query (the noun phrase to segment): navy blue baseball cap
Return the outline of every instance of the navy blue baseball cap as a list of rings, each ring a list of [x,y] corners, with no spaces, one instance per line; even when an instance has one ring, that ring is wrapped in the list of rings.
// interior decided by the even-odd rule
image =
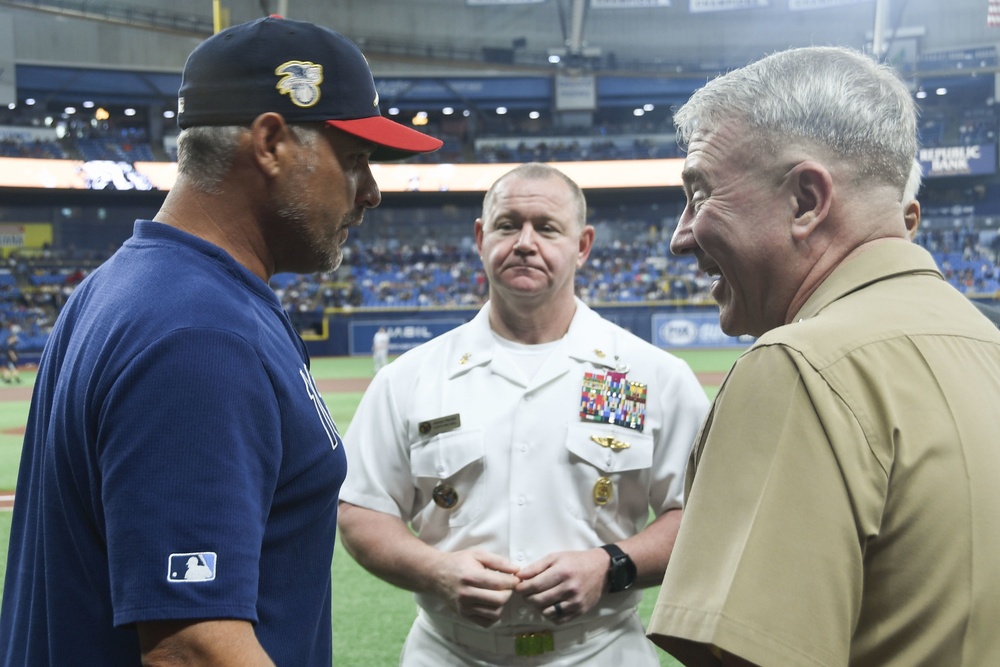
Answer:
[[[262,113],[278,112],[290,123],[323,122],[378,145],[371,158],[376,161],[397,160],[421,153],[431,152],[441,147],[441,141],[380,116],[378,95],[369,65],[358,47],[343,35],[322,26],[272,15],[222,30],[197,46],[187,59],[179,92],[177,121],[180,128],[248,124]]]

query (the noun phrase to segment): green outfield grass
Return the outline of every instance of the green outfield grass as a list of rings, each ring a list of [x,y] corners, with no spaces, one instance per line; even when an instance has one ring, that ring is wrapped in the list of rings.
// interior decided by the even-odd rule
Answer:
[[[332,565],[334,654],[336,667],[378,667],[396,665],[405,637],[417,611],[411,594],[389,585],[364,571],[338,543]],[[22,436],[7,432],[23,429],[28,411],[28,401],[2,401],[4,388],[0,385],[0,490],[14,488],[20,455]],[[372,376],[372,360],[367,357],[349,358],[319,358],[312,361],[312,370],[316,380],[367,377]],[[696,372],[726,372],[740,354],[741,350],[677,351],[677,356],[685,359]],[[345,431],[361,398],[361,392],[324,394],[324,399],[339,429]],[[11,512],[0,512],[0,572],[5,571],[7,548],[10,532]],[[657,588],[646,590],[639,611],[644,621],[648,621],[655,601]],[[672,667],[680,664],[661,652],[661,666]],[[710,397],[715,395],[718,386],[710,385],[704,388]],[[33,381],[34,374],[25,374],[26,383]],[[0,600],[3,583],[0,577]]]

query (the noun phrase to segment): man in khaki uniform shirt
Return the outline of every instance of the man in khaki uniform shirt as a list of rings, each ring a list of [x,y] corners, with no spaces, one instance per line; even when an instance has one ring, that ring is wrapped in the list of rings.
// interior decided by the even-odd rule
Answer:
[[[688,202],[672,241],[673,252],[694,254],[703,270],[718,278],[712,289],[725,333],[756,335],[760,339],[735,365],[719,393],[688,464],[686,511],[649,628],[650,639],[688,665],[838,665],[919,666],[1000,664],[1000,458],[1000,332],[944,280],[926,251],[908,242],[902,195],[916,150],[915,112],[909,93],[892,70],[850,50],[813,47],[776,54],[711,82],[675,115],[679,135],[689,147],[683,174]]]

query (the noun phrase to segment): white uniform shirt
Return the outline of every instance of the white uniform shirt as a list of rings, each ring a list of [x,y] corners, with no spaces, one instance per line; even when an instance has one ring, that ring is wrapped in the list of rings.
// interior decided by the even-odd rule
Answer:
[[[527,381],[511,353],[496,343],[488,323],[489,303],[471,321],[408,352],[376,376],[359,406],[344,439],[349,459],[348,474],[340,500],[396,516],[410,523],[422,541],[447,552],[476,548],[505,556],[523,567],[553,552],[593,548],[634,535],[647,525],[650,506],[657,515],[681,506],[684,471],[689,451],[709,405],[704,391],[686,363],[606,321],[578,300],[576,313],[566,336]],[[643,431],[580,418],[584,372],[606,373],[617,365],[628,365],[627,379],[648,386]],[[531,604],[516,595],[508,605],[500,626],[548,626]],[[640,591],[606,595],[582,620],[618,613],[638,604]],[[417,594],[417,603],[428,612],[459,620],[436,596]],[[457,502],[451,509],[438,505],[432,496],[437,487],[457,493]],[[595,487],[603,477],[611,480],[612,496],[604,505],[595,501]],[[611,437],[630,446],[615,452],[591,439]]]

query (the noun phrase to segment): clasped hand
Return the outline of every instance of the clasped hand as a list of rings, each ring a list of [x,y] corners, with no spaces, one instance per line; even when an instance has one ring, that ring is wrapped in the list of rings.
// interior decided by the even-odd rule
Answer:
[[[556,623],[564,623],[585,614],[598,602],[605,587],[609,558],[601,548],[582,551],[555,552],[521,569],[503,556],[475,550],[441,554],[441,560],[436,569],[436,590],[459,615],[483,627],[488,627],[496,623],[514,592],[518,593],[537,608],[546,619]]]

